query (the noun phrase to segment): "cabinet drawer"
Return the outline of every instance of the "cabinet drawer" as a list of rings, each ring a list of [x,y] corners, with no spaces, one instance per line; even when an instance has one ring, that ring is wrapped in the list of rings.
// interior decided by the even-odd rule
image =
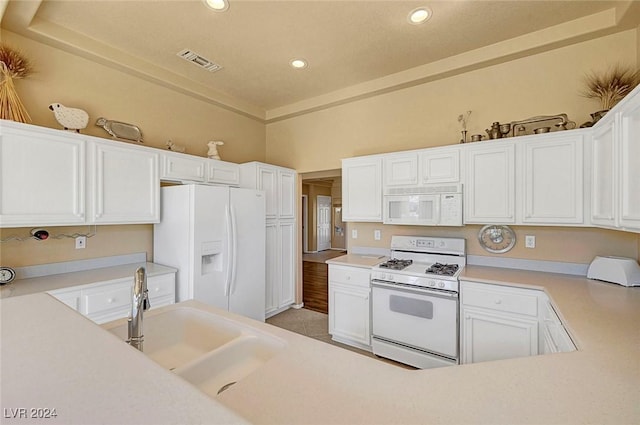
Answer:
[[[350,285],[354,285],[366,287],[370,287],[370,270],[361,268],[344,266],[339,266],[329,265],[329,281],[339,283]]]
[[[84,308],[84,314],[91,315],[105,311],[120,309],[129,309],[132,301],[132,285],[128,280],[125,282],[119,282],[94,288],[90,288],[82,291],[82,295]]]
[[[465,305],[485,308],[493,310],[521,314],[531,316],[537,316],[538,312],[538,291],[532,290],[508,288],[494,285],[479,284],[466,282],[461,282],[462,286],[462,303]]]
[[[171,274],[161,275],[152,277],[148,279],[148,290],[149,296],[152,301],[161,297],[169,296],[175,298],[175,276],[172,272]]]

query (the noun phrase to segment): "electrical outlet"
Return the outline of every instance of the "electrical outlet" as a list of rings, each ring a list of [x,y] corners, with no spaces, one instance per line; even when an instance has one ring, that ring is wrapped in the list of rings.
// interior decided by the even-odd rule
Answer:
[[[358,238],[358,233],[357,229],[352,229],[351,235],[353,240]]]
[[[79,236],[75,238],[75,249],[82,249],[86,248],[86,236]]]
[[[526,235],[525,238],[525,247],[528,248],[535,248],[536,244],[536,240],[535,236],[531,235]]]
[[[377,240],[381,240],[381,231],[379,230],[374,230],[374,239]]]

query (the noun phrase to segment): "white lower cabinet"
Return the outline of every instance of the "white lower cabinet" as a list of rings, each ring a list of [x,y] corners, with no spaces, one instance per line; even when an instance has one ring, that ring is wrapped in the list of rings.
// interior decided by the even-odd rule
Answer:
[[[464,318],[462,348],[462,363],[471,363],[520,357],[530,356],[538,354],[538,319],[529,319],[510,314],[504,314],[486,309],[476,309],[469,307],[463,307],[462,312]]]
[[[107,282],[102,282],[50,291],[49,294],[90,319],[99,324],[127,317],[131,310],[133,278],[125,278]],[[151,308],[155,308],[175,303],[175,273],[170,273],[146,278]]]
[[[461,341],[462,363],[472,363],[535,355],[538,354],[538,298],[540,291],[471,282],[461,281]]]
[[[472,363],[562,352],[575,351],[576,347],[552,306],[548,296],[540,290],[520,288],[475,282],[460,281],[461,294],[461,343],[462,363]]]
[[[329,332],[334,340],[366,350],[371,350],[371,302],[370,269],[329,264]]]

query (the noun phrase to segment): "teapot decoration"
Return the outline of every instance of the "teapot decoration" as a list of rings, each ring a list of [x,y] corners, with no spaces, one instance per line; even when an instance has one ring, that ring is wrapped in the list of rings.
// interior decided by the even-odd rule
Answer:
[[[488,135],[489,139],[497,139],[502,138],[502,133],[500,129],[500,123],[498,122],[493,122],[491,129],[487,129],[485,130]]]

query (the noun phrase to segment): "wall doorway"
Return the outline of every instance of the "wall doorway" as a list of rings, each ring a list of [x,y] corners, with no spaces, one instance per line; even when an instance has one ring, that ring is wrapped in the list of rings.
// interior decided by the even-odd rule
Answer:
[[[331,249],[331,240],[332,204],[331,196],[318,195],[316,200],[317,210],[317,244],[316,251],[323,251]]]

